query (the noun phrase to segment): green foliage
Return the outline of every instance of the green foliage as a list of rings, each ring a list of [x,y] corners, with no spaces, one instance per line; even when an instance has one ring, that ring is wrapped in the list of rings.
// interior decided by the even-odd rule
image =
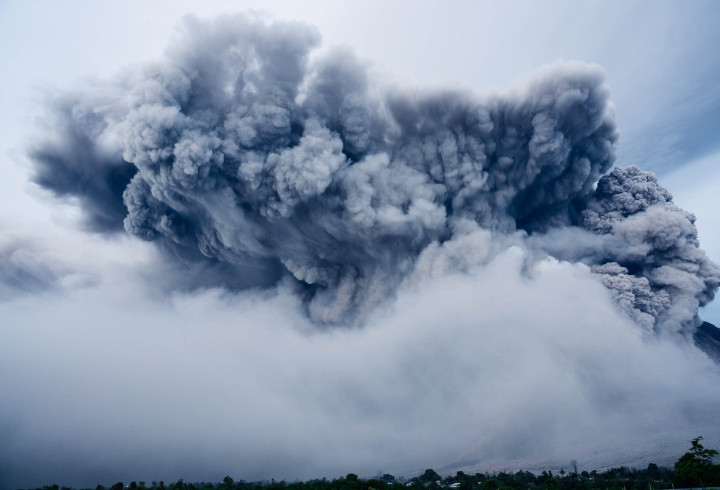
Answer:
[[[424,473],[419,477],[421,481],[430,483],[431,482],[435,482],[439,480],[442,480],[442,478],[437,472],[432,469],[426,469]]]
[[[561,468],[556,475],[548,470],[538,474],[527,471],[470,474],[462,471],[443,477],[432,469],[426,469],[422,474],[407,480],[386,473],[369,479],[364,479],[353,473],[333,480],[322,479],[303,482],[268,481],[256,482],[236,481],[228,475],[219,483],[198,482],[185,484],[182,479],[170,484],[153,481],[150,487],[144,482],[132,482],[126,489],[120,481],[107,490],[518,490],[522,489],[541,490],[641,490],[669,488],[674,484],[675,488],[710,486],[720,486],[720,466],[712,461],[719,453],[713,449],[707,449],[701,444],[702,436],[691,440],[691,448],[676,462],[674,471],[651,463],[644,469],[638,469],[622,467],[609,469],[601,472],[579,468],[576,461],[570,462],[568,472]],[[72,490],[56,485],[50,485],[37,490]],[[106,490],[101,484],[94,490]]]
[[[677,487],[700,487],[720,485],[720,465],[713,464],[713,459],[718,455],[718,451],[711,449],[706,449],[700,442],[703,438],[700,435],[691,441],[691,446],[690,451],[686,452],[675,464],[675,471],[673,477],[673,484]]]

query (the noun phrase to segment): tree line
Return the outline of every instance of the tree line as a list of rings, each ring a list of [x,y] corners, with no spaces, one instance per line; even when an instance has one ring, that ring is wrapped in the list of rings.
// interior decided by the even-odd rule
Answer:
[[[422,474],[410,479],[398,478],[390,474],[364,479],[353,473],[337,479],[316,479],[303,482],[267,481],[248,482],[241,480],[236,482],[229,476],[217,483],[203,482],[186,483],[182,480],[170,483],[154,481],[150,483],[133,481],[127,486],[122,481],[108,487],[98,485],[95,490],[399,490],[438,490],[442,489],[473,490],[513,490],[517,489],[550,490],[592,490],[597,489],[650,490],[690,488],[720,487],[720,464],[712,463],[719,451],[704,448],[701,436],[691,440],[691,448],[679,458],[672,469],[650,464],[644,469],[620,467],[602,471],[578,472],[577,462],[571,462],[569,471],[561,470],[557,473],[546,471],[538,474],[527,471],[467,474],[460,470],[453,476],[442,476],[432,469],[427,469]],[[49,485],[35,490],[75,490],[68,487]]]

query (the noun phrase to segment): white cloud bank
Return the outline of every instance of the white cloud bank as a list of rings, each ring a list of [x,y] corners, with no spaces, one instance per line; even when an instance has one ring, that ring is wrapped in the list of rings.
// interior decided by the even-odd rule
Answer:
[[[318,330],[308,321],[298,299],[285,288],[234,295],[215,290],[163,297],[150,295],[140,272],[152,267],[153,254],[114,266],[84,263],[97,284],[1,302],[0,389],[8,395],[0,408],[2,488],[52,483],[87,485],[124,480],[219,480],[226,474],[247,479],[337,476],[352,471],[371,476],[378,471],[401,473],[455,464],[485,467],[512,460],[524,465],[565,464],[574,458],[584,467],[651,459],[662,461],[679,454],[687,439],[701,433],[713,444],[720,413],[717,367],[695,348],[643,336],[642,330],[619,312],[607,289],[586,266],[546,259],[535,262],[519,245],[499,250],[489,232],[477,231],[424,255],[396,299],[377,310],[364,328]],[[452,248],[472,246],[477,258],[470,263],[455,263]]]

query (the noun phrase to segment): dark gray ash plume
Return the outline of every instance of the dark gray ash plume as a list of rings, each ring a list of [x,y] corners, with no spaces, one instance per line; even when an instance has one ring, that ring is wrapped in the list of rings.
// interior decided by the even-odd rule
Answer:
[[[127,211],[122,199],[122,193],[137,170],[132,164],[123,160],[118,141],[102,141],[122,116],[119,105],[123,91],[112,94],[96,87],[81,94],[60,96],[50,101],[51,117],[45,134],[51,134],[52,138],[33,148],[30,153],[35,165],[35,181],[58,196],[78,198],[85,213],[87,224],[91,230],[104,232],[121,230]]]
[[[617,168],[599,181],[596,192],[582,213],[581,225],[592,232],[608,237],[601,259],[607,263],[594,270],[602,275],[603,281],[624,306],[632,306],[633,316],[646,318],[645,324],[666,332],[678,331],[691,332],[702,323],[697,315],[697,309],[711,301],[720,282],[720,270],[699,247],[694,215],[683,211],[672,203],[670,193],[659,185],[653,174],[633,166],[625,168]]]
[[[364,65],[347,50],[335,50],[311,62],[308,56],[319,43],[319,34],[309,26],[233,16],[209,21],[187,20],[184,41],[169,51],[166,60],[126,74],[119,82],[58,99],[52,105],[54,137],[33,147],[37,182],[60,196],[76,196],[91,228],[104,233],[121,229],[159,245],[182,265],[208,263],[203,285],[236,288],[264,287],[291,277],[316,322],[352,322],[392,292],[427,247],[450,242],[463,223],[472,222],[496,235],[520,234],[556,257],[586,262],[595,270],[631,317],[648,328],[691,331],[697,324],[697,308],[710,300],[720,281],[718,270],[699,249],[692,216],[676,208],[652,175],[635,168],[610,170],[618,134],[601,68],[577,63],[561,63],[540,71],[522,92],[483,98],[457,91],[435,92],[384,90],[371,83]],[[575,243],[550,242],[561,234],[581,240]]]

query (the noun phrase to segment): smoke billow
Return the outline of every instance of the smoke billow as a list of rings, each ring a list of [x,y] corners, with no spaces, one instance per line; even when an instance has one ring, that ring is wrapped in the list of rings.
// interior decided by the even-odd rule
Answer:
[[[604,282],[620,300],[621,304],[625,301],[650,325],[654,318],[660,331],[692,331],[701,323],[695,312],[711,300],[720,281],[720,271],[699,248],[694,216],[680,209],[672,203],[670,193],[659,185],[655,176],[636,167],[629,167],[624,169],[617,169],[599,181],[596,192],[582,213],[581,226],[598,234],[611,237],[609,251],[603,261],[609,261],[595,269],[602,277]]]
[[[125,75],[119,83],[59,98],[54,105],[56,139],[38,144],[32,153],[38,169],[35,181],[59,194],[77,196],[92,230],[122,230],[158,244],[182,263],[222,264],[223,273],[205,275],[209,285],[243,288],[272,285],[286,276],[294,277],[314,321],[335,323],[357,320],[395,288],[428,245],[453,240],[457,223],[468,220],[494,232],[541,234],[560,227],[578,226],[598,235],[612,237],[589,261],[638,321],[651,328],[691,331],[698,323],[696,309],[709,301],[720,281],[718,269],[699,251],[692,217],[670,204],[670,195],[648,174],[637,169],[616,170],[593,187],[613,164],[617,133],[601,68],[573,63],[559,64],[541,71],[521,93],[483,98],[460,92],[422,93],[379,89],[370,83],[364,66],[348,50],[336,50],[311,62],[308,57],[320,39],[314,29],[293,23],[268,23],[238,16],[220,18],[212,22],[187,21],[185,41],[170,51],[166,60]]]
[[[461,91],[406,90],[373,81],[365,64],[344,48],[316,53],[321,38],[311,26],[237,16],[185,21],[183,39],[159,62],[126,70],[116,79],[52,98],[44,134],[31,147],[35,183],[78,204],[87,228],[112,239],[128,234],[149,243],[138,260],[111,266],[92,260],[50,266],[17,248],[0,248],[0,283],[27,290],[58,288],[61,293],[40,309],[33,298],[15,296],[0,304],[0,313],[13,325],[0,364],[45,387],[43,392],[28,391],[18,379],[0,379],[3,389],[18,391],[18,401],[0,409],[8,436],[0,454],[17,482],[32,472],[19,461],[33,452],[29,441],[48,436],[47,475],[69,473],[82,482],[128,471],[97,456],[94,449],[117,439],[116,453],[143,474],[186,469],[199,478],[236,468],[247,478],[323,476],[333,472],[403,470],[467,460],[581,458],[589,464],[605,464],[629,438],[643,439],[665,457],[670,438],[689,439],[700,429],[717,430],[719,402],[713,365],[687,342],[699,324],[697,309],[711,301],[720,281],[720,269],[700,250],[693,216],[678,208],[653,174],[634,167],[612,169],[618,134],[602,70],[594,65],[562,62],[540,70],[519,90],[484,97]],[[39,349],[39,364],[20,360],[17,353],[45,337],[63,350]],[[60,286],[63,271],[76,270],[94,280],[70,287]],[[78,432],[87,445],[63,459],[55,457]],[[32,423],[50,402],[60,410],[42,429]],[[55,366],[59,383],[46,386],[40,366]],[[95,387],[99,396],[81,407],[77,401]],[[318,329],[318,325],[364,325],[355,329]],[[82,370],[71,370],[69,359],[82,359]],[[200,458],[195,447],[209,447]]]

